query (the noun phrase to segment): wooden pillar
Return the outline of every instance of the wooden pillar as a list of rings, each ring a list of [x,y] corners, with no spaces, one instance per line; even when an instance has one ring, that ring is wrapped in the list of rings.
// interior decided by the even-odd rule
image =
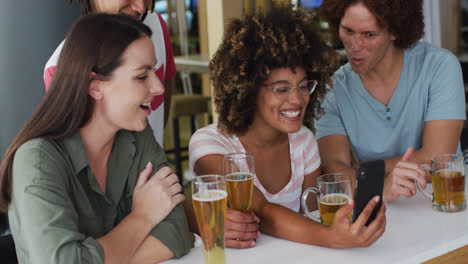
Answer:
[[[216,51],[222,40],[226,24],[230,18],[240,18],[242,15],[242,1],[222,0],[199,0],[198,4],[199,24],[200,44],[201,54],[207,54],[211,58]],[[202,74],[202,94],[210,96],[212,95],[212,88],[208,74]],[[213,120],[216,121],[217,117],[214,111],[214,105],[213,108]]]
[[[454,55],[459,55],[460,51],[459,47],[460,37],[460,0],[449,0],[445,1],[440,1],[440,11],[441,33],[441,47],[450,50]]]

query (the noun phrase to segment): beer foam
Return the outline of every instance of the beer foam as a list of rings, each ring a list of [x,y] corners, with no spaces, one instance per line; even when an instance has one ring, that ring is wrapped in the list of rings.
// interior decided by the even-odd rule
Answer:
[[[237,182],[249,180],[255,178],[255,174],[246,172],[235,172],[237,173],[233,173],[226,175],[225,179],[226,181]],[[229,176],[233,176],[235,178],[242,178],[240,179],[228,179]]]
[[[209,191],[201,193],[197,193],[192,196],[192,199],[195,200],[202,202],[214,201],[219,200],[225,199],[227,196],[227,192],[223,190],[209,190]]]
[[[339,193],[335,193],[331,194],[328,194],[321,198],[320,203],[327,205],[342,205],[346,203],[350,198],[348,195]],[[326,202],[323,200],[327,200],[332,197],[339,197],[345,201],[341,202],[332,202],[334,203],[328,202]]]
[[[442,170],[437,170],[433,175],[433,176],[436,175],[439,177],[444,178],[450,178],[465,177],[465,174],[458,170],[450,169],[440,169]]]

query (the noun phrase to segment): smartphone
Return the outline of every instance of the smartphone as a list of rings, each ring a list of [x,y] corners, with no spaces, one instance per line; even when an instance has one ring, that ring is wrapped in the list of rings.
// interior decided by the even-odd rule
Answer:
[[[371,215],[366,223],[366,226],[370,224],[375,218],[382,204],[382,199],[384,182],[385,168],[385,162],[382,160],[377,160],[375,161],[367,162],[359,164],[356,170],[356,188],[354,194],[354,199],[355,205],[353,211],[353,223],[357,219],[368,203],[373,197],[377,196],[381,197],[378,203],[373,210]]]

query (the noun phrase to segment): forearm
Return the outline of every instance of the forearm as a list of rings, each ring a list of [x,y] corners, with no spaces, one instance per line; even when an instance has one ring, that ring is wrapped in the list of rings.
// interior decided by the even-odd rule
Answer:
[[[100,243],[104,250],[105,263],[129,263],[150,232],[153,227],[150,222],[131,213],[126,217],[113,229],[105,235],[97,239],[98,243]]]
[[[422,147],[419,149],[415,149],[415,151],[410,157],[409,161],[419,164],[430,164],[433,157],[442,154],[456,154],[460,137],[463,126],[463,120],[435,120],[425,122],[423,135],[422,138]],[[402,155],[400,155],[387,160],[386,161],[386,173],[388,174],[395,167],[397,162],[401,160]]]
[[[147,264],[158,263],[162,261],[167,260],[173,257],[174,255],[167,246],[163,244],[160,240],[151,235],[148,235],[143,242],[131,259],[129,263],[133,264]]]
[[[348,174],[351,178],[352,187],[354,190],[356,179],[356,169],[359,163],[357,162],[346,162],[339,160],[329,160],[327,163],[322,165],[322,169],[324,174],[329,173],[341,173]]]
[[[265,233],[269,234],[273,236],[301,243],[313,245],[330,247],[330,232],[329,228],[305,217],[289,209],[276,204],[268,203],[260,210],[256,211],[261,220],[260,221],[260,230]]]
[[[318,140],[318,146],[320,151],[321,163],[321,167],[324,173],[335,173],[339,172],[348,174],[350,175],[352,184],[354,189],[355,177],[355,170],[358,164],[355,159],[351,151],[352,148],[347,137],[343,135],[331,135],[322,138]]]

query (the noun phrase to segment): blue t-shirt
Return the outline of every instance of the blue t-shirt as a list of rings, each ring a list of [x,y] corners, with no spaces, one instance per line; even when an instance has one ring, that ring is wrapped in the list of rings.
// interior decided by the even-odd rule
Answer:
[[[388,105],[384,105],[370,95],[363,85],[358,74],[353,71],[349,63],[341,67],[333,77],[334,86],[332,91],[328,93],[322,105],[326,113],[320,119],[315,121],[317,139],[330,135],[347,135],[359,162],[379,159],[387,159],[404,154],[408,147],[412,146],[417,150],[422,147],[422,139],[424,127],[424,122],[434,120],[460,119],[465,121],[465,96],[461,69],[458,59],[449,51],[436,47],[424,42],[419,42],[404,51],[404,60],[402,70],[398,84]],[[461,153],[459,144],[457,152]]]

